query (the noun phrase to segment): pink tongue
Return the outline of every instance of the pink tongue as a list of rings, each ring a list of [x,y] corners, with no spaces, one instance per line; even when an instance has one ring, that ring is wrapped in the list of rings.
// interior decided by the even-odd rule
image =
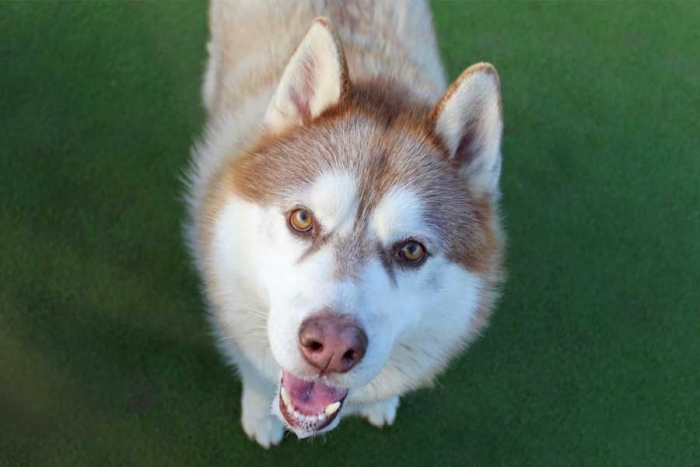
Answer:
[[[293,406],[299,411],[307,415],[314,415],[324,410],[326,406],[335,402],[340,401],[347,395],[348,389],[330,387],[321,381],[305,381],[283,370],[282,381],[283,386],[286,388],[292,399]]]

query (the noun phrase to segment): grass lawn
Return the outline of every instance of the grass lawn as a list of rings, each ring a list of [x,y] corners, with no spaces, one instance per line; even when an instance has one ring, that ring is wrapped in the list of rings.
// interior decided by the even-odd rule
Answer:
[[[700,2],[545,1],[541,2],[434,2],[436,28],[450,78],[475,61],[494,62],[502,79],[506,126],[503,181],[504,211],[509,233],[509,282],[487,334],[430,389],[404,398],[395,426],[380,431],[357,419],[347,419],[325,439],[301,442],[289,436],[281,447],[266,452],[247,440],[240,426],[240,382],[223,364],[207,334],[197,282],[180,237],[184,212],[179,177],[203,122],[199,91],[207,33],[204,1],[125,2],[55,2],[0,2],[0,466],[262,465],[679,466],[700,466]]]

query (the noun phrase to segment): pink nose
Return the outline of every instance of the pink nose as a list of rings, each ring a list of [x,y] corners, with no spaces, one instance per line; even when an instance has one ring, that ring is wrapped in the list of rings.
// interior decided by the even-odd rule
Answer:
[[[300,327],[299,338],[300,349],[306,361],[313,366],[325,373],[343,373],[348,371],[358,364],[364,356],[367,346],[367,336],[354,320],[347,316],[332,314],[323,314],[306,319]]]

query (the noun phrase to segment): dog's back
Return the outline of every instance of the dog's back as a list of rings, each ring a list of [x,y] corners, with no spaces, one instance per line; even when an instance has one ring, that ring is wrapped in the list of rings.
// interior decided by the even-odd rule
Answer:
[[[389,78],[411,89],[415,95],[422,96],[433,103],[445,92],[446,84],[436,45],[430,10],[424,0],[316,0],[285,2],[274,0],[213,0],[210,9],[211,40],[208,46],[209,58],[204,89],[204,101],[210,116],[216,116],[225,111],[250,111],[249,121],[259,121],[290,56],[315,17],[324,16],[330,19],[342,41],[351,79],[355,82],[380,77]],[[249,105],[256,100],[262,105]]]

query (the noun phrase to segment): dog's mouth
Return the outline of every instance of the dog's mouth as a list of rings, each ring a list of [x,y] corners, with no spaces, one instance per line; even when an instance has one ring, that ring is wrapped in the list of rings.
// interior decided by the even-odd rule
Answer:
[[[320,380],[308,381],[299,378],[286,371],[283,371],[280,385],[279,408],[286,422],[297,434],[300,438],[315,435],[331,424],[341,411],[345,399],[348,393],[348,389],[332,387]]]

